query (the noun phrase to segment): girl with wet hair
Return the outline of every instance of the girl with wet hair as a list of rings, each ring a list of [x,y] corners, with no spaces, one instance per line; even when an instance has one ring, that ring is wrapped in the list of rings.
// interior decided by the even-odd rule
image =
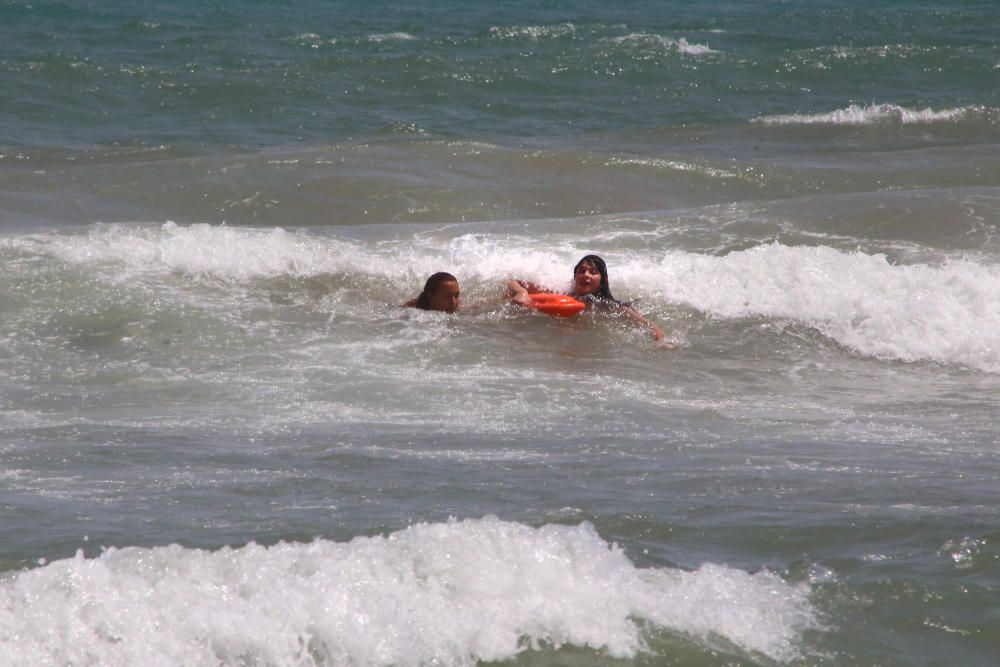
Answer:
[[[659,327],[645,319],[627,303],[619,302],[611,293],[606,262],[598,255],[585,255],[575,266],[573,272],[573,283],[568,295],[584,302],[588,308],[595,307],[610,314],[623,316],[648,329],[655,340],[662,340],[663,334]],[[510,280],[506,284],[512,294],[512,302],[527,306],[531,305],[530,293],[544,291],[536,285],[515,280]]]
[[[421,293],[415,298],[403,304],[404,307],[414,307],[418,309],[444,312],[450,314],[456,312],[460,304],[460,288],[457,278],[448,272],[437,272],[428,278]]]
[[[578,299],[587,297],[618,305],[627,306],[614,298],[610,290],[608,272],[605,261],[597,255],[586,255],[576,264],[573,270],[573,287],[568,294]]]

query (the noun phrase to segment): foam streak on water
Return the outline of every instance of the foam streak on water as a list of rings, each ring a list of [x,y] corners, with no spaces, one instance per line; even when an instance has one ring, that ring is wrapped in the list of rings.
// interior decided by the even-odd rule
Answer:
[[[921,109],[910,109],[892,104],[875,104],[864,106],[853,104],[843,109],[809,115],[795,114],[768,116],[754,120],[769,125],[867,125],[879,123],[918,124],[943,123],[965,120],[981,119],[995,123],[999,112],[995,109],[987,109],[975,107],[944,109],[937,110],[929,108]]]

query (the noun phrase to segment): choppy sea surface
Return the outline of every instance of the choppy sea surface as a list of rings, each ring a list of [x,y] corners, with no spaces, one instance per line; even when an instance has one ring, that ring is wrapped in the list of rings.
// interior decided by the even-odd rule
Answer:
[[[0,20],[0,665],[20,666],[325,666],[996,665],[1000,649],[1000,5],[983,1],[594,2],[410,3],[69,2],[1,0]],[[551,318],[506,305],[501,281],[514,276],[564,290],[576,259],[591,252],[607,259],[613,291],[664,329],[670,348],[610,317]],[[441,269],[459,276],[468,310],[452,316],[399,308]]]

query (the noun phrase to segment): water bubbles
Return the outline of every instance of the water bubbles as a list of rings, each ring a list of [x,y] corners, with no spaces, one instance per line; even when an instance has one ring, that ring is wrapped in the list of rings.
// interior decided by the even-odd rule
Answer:
[[[949,540],[942,545],[938,552],[939,556],[949,558],[954,564],[956,568],[961,570],[972,569],[976,564],[979,556],[987,542],[985,539],[978,539],[970,537],[965,537],[955,540]]]

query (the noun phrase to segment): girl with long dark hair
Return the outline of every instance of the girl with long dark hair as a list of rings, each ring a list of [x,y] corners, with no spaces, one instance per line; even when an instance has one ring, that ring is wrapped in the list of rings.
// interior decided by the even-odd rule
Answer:
[[[615,299],[611,292],[608,271],[605,261],[598,255],[585,255],[573,268],[573,282],[568,295],[584,302],[588,308],[597,308],[615,315],[621,315],[648,329],[656,341],[664,337],[662,331],[654,324],[644,318],[628,304]],[[511,301],[526,306],[532,305],[529,294],[544,291],[536,285],[511,279],[507,285],[513,295]]]

